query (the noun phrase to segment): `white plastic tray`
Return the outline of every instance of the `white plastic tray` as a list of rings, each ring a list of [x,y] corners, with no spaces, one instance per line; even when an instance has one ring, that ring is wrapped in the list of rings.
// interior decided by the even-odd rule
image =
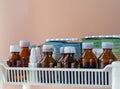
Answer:
[[[19,84],[23,85],[23,89],[30,89],[30,85],[43,85],[47,86],[50,85],[54,86],[58,85],[63,86],[72,86],[93,87],[102,87],[107,88],[109,87],[113,89],[120,89],[120,62],[118,61],[114,62],[110,65],[108,65],[103,69],[85,69],[67,68],[27,68],[13,67],[9,67],[6,65],[6,61],[0,61],[0,77],[1,75],[0,82],[0,89],[2,89],[2,85],[3,79],[5,83],[10,84],[14,84],[18,85]]]
[[[104,87],[104,88],[108,87],[112,87],[113,80],[115,81],[117,80],[112,79],[113,75],[114,75],[112,69],[112,65],[109,65],[107,66],[103,69],[85,69],[65,68],[26,68],[12,67],[8,67],[5,62],[1,61],[0,64],[2,73],[1,75],[4,80],[5,83],[12,84],[32,85],[49,85],[72,86],[93,87]],[[120,65],[120,62],[116,62],[116,63]],[[120,88],[116,88],[116,89],[120,89]],[[116,65],[115,62],[114,64]],[[1,82],[2,84],[2,79]],[[1,87],[0,89],[2,89]]]

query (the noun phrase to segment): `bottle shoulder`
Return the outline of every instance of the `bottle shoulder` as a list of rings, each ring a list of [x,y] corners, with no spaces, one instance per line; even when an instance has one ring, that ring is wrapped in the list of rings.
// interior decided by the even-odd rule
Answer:
[[[82,55],[80,59],[97,59],[96,55],[91,51],[85,51]]]
[[[58,60],[58,62],[62,62],[64,60],[65,56],[63,54]]]
[[[21,49],[21,50],[19,54],[21,57],[26,58],[26,57],[29,58],[30,54],[30,50],[28,48],[25,48]]]
[[[9,58],[11,60],[18,60],[20,58],[19,54],[16,53],[12,53]]]
[[[112,51],[104,51],[99,57],[98,59],[101,60],[106,60],[113,61],[111,60],[116,61],[117,61],[117,59],[115,55],[114,55]]]

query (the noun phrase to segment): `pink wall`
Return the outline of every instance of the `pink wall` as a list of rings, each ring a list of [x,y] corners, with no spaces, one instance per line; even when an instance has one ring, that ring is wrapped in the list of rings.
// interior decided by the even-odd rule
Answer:
[[[48,38],[65,37],[76,37],[81,38],[87,35],[96,35],[103,34],[101,35],[108,34],[119,34],[120,32],[120,0],[0,0],[0,44],[1,42],[0,49],[0,59],[4,59],[5,61],[9,55],[9,45],[12,44],[18,44],[19,40],[21,39],[28,40],[37,44],[38,45],[45,41],[44,40]],[[5,84],[5,86],[4,84],[5,89],[12,87],[10,84],[9,86]],[[13,86],[16,87],[11,89],[17,89],[15,88],[20,86],[18,86]],[[46,87],[41,87],[44,88],[48,88]]]

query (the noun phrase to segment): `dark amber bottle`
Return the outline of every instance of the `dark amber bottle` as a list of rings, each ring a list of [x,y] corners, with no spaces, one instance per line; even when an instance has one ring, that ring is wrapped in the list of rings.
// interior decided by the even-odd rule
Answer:
[[[10,53],[11,53],[8,61],[7,62],[8,66],[11,67],[15,67],[16,65],[17,60],[19,60],[20,56],[19,58],[20,46],[16,45],[11,45],[10,48]]]
[[[16,67],[17,65],[17,61],[20,59],[19,54],[20,50],[20,46],[16,45],[11,45],[10,48],[10,54],[11,52],[8,62],[7,60],[7,65],[10,67]],[[15,72],[13,70],[9,70],[7,77],[8,75],[8,81],[15,81],[16,80],[15,76],[16,76]],[[10,77],[10,78],[9,79],[9,77]]]
[[[79,63],[77,61],[74,57],[75,52],[76,54],[75,50],[76,52],[75,47],[67,46],[63,48],[65,49],[64,50],[65,56],[63,60],[61,62],[63,68],[77,68],[77,64]]]
[[[45,67],[50,68],[51,67],[55,67],[57,63],[53,57],[52,56],[54,49],[53,45],[43,45],[43,57],[38,63],[38,67]]]
[[[62,68],[62,63],[64,59],[66,54],[64,52],[64,47],[60,47],[60,53],[61,55],[59,59],[58,60],[57,64],[57,68]]]
[[[21,51],[20,52],[20,56],[22,63],[22,67],[28,67],[29,60],[30,52],[29,48],[30,44],[30,42],[21,40],[20,43]]]
[[[103,53],[102,53],[98,59],[99,59],[99,68],[103,68],[107,65],[112,63],[113,61],[117,61],[117,59],[113,53],[112,51],[113,45],[113,43],[111,42],[102,42]]]
[[[84,52],[79,60],[80,60],[82,67],[83,68],[97,68],[98,66],[98,62],[97,58],[93,52],[92,51],[94,45],[92,44],[94,43],[84,43],[83,42],[82,47],[84,51]]]

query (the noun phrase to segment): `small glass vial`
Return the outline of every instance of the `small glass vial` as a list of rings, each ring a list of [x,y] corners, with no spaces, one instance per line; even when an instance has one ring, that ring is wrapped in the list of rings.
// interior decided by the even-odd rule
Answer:
[[[30,43],[29,48],[30,52],[32,48],[36,48],[36,44],[32,43]]]
[[[10,67],[16,67],[17,63],[16,65],[17,60],[19,60],[20,59],[19,54],[20,50],[20,46],[16,45],[11,45],[10,48],[10,52],[11,54],[8,61],[7,60],[7,65]]]
[[[65,48],[64,46],[64,50],[65,56],[63,60],[61,62],[63,68],[77,68],[77,65],[78,63],[74,57],[74,55],[76,52],[75,47],[70,46],[66,46]]]
[[[20,55],[22,63],[22,67],[28,67],[29,60],[30,52],[29,48],[30,44],[30,42],[21,40],[20,43],[19,43],[21,48]]]
[[[113,43],[111,42],[102,42],[102,46],[103,52],[99,57],[98,60],[99,58],[99,68],[103,68],[107,65],[112,63],[113,61],[117,61],[117,59],[113,53],[112,51],[113,45]]]
[[[93,52],[92,51],[94,45],[92,44],[94,43],[89,42],[87,43],[82,43],[82,47],[84,51],[84,52],[81,57],[80,60],[82,64],[81,63],[82,68],[97,68],[98,66],[98,62],[97,58]]]
[[[38,67],[44,67],[48,68],[55,67],[57,62],[55,60],[52,56],[54,49],[53,45],[43,45],[43,57],[38,63]]]

